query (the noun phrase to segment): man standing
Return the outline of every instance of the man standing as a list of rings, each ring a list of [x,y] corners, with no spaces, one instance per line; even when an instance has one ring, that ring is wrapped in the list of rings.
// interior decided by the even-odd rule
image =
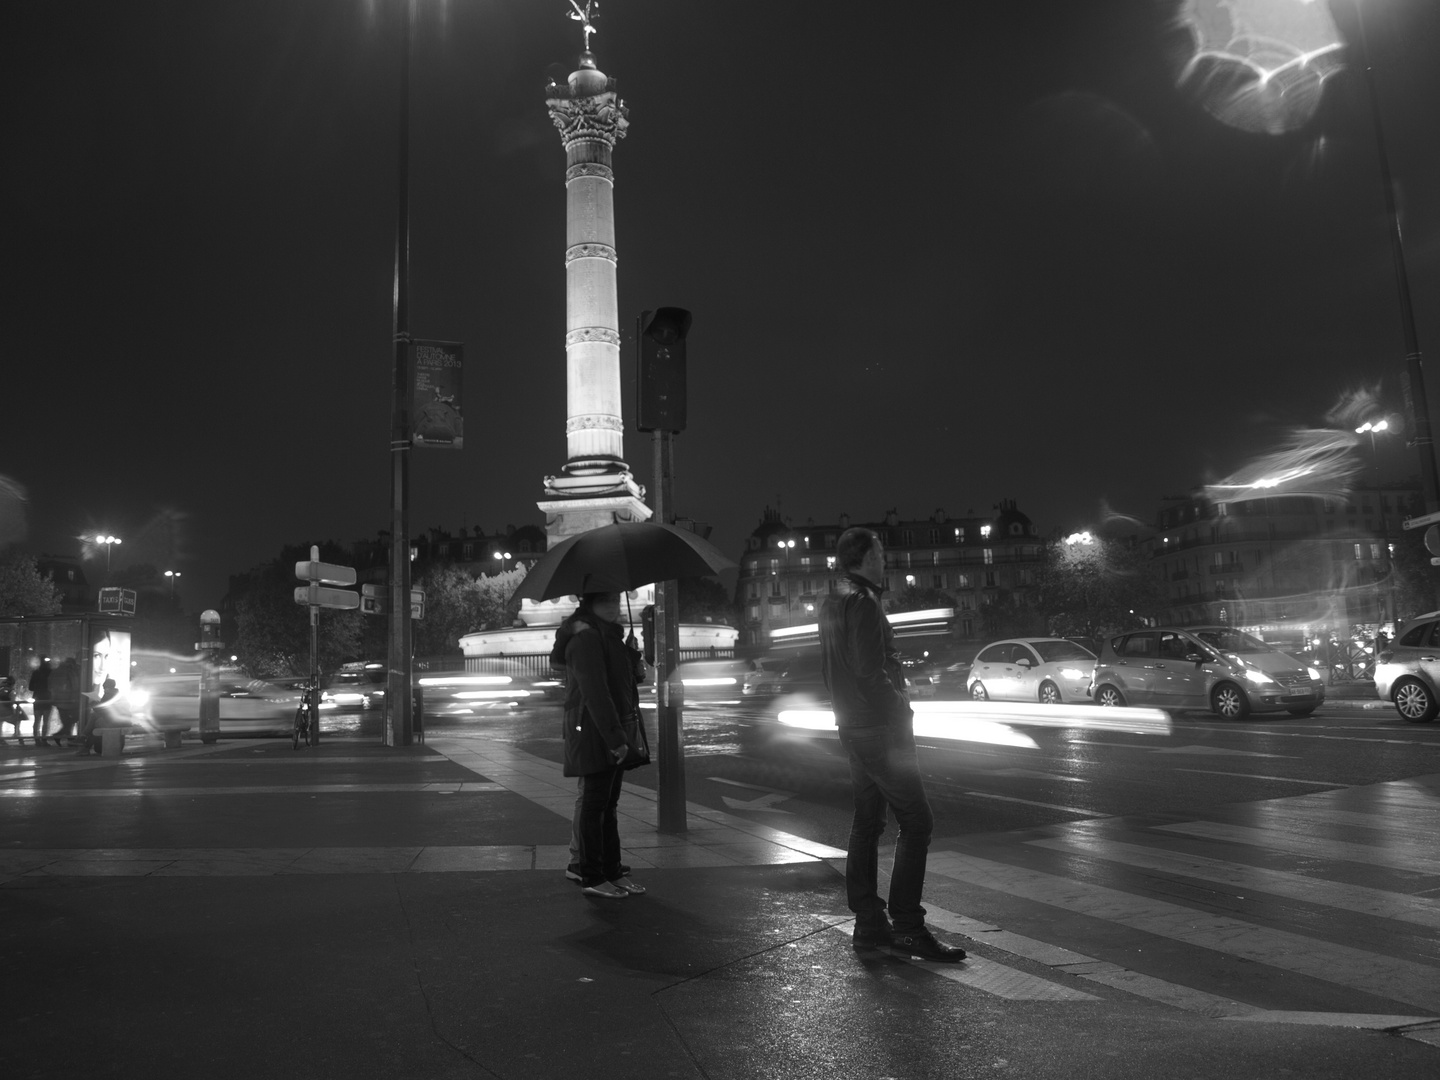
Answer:
[[[858,949],[890,946],[929,961],[954,962],[965,959],[965,950],[938,941],[925,925],[921,898],[933,818],[919,772],[913,732],[913,719],[894,635],[881,607],[885,564],[883,546],[876,532],[865,528],[850,528],[839,537],[836,557],[849,582],[850,592],[826,599],[819,623],[824,678],[830,691],[840,740],[849,757],[855,813],[847,851],[846,885],[848,905],[856,916],[853,944]],[[878,896],[878,843],[885,826],[887,805],[894,813],[898,830],[888,904]]]
[[[52,704],[50,687],[52,672],[48,657],[42,657],[32,672],[29,681],[29,688],[32,698],[33,720],[32,732],[37,746],[43,744],[47,737],[49,716]],[[57,746],[62,743],[57,735],[56,740]]]

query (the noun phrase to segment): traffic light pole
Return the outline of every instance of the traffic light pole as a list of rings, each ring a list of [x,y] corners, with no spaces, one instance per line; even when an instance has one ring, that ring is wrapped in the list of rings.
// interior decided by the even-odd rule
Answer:
[[[409,348],[409,222],[408,218],[410,37],[415,5],[414,0],[405,0],[402,31],[398,206],[394,292],[394,352],[392,418],[390,448],[392,463],[392,510],[389,573],[389,611],[385,745],[406,746],[412,742],[412,662],[410,606],[410,552],[408,470],[411,439]]]
[[[673,679],[678,653],[678,583],[674,580],[656,583],[654,622],[655,636],[655,674],[657,687],[658,769],[658,830],[667,833],[683,833],[687,831],[686,796],[682,738],[683,700],[679,684]],[[673,432],[657,429],[654,433],[654,521],[667,524],[673,522]]]

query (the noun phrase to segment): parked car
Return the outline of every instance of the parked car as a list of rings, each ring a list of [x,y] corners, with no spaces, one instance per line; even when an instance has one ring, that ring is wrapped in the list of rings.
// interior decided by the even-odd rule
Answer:
[[[1178,709],[1208,709],[1227,719],[1243,719],[1253,711],[1286,711],[1295,716],[1308,716],[1324,701],[1325,689],[1320,670],[1242,631],[1222,626],[1150,629],[1112,637],[1104,643],[1095,668],[1092,692],[1095,703],[1109,706],[1136,705]]]
[[[1392,701],[1401,717],[1412,722],[1430,722],[1440,711],[1440,657],[1440,610],[1416,617],[1400,628],[1392,642],[1378,653],[1375,669],[1375,684],[1378,697]]]
[[[245,734],[268,734],[289,735],[293,729],[295,713],[301,701],[301,679],[262,680],[249,678],[244,672],[228,668],[217,673],[220,733],[224,735]],[[116,717],[146,726],[187,721],[197,723],[200,674],[196,672],[155,675],[137,678],[114,708]],[[334,710],[334,703],[322,700],[321,710]]]
[[[1014,638],[988,644],[976,656],[968,675],[968,687],[971,699],[980,700],[1038,701],[1044,703],[1087,703],[1096,659],[1092,652],[1079,644],[1062,638]]]

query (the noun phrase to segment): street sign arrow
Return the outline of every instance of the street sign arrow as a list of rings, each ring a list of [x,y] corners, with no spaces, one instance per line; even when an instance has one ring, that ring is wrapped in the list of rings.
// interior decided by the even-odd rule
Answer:
[[[347,590],[315,586],[299,586],[294,591],[295,603],[344,610],[354,610],[360,606],[360,595]]]
[[[1407,530],[1421,527],[1437,523],[1440,523],[1440,512],[1436,512],[1416,517],[1405,519],[1402,523],[1402,527]]]
[[[354,568],[325,563],[314,560],[302,560],[295,564],[296,578],[302,581],[314,581],[331,585],[353,585],[356,581],[356,572]]]

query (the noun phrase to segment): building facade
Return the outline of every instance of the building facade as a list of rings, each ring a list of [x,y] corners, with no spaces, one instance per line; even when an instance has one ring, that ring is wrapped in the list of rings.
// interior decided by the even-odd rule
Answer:
[[[902,519],[894,509],[877,522],[852,522],[846,514],[833,523],[794,526],[768,507],[739,560],[738,605],[742,622],[741,645],[768,646],[773,630],[814,623],[825,597],[841,590],[844,575],[834,555],[840,534],[853,525],[862,525],[878,532],[887,552],[886,586],[892,597],[907,589],[943,594],[944,606],[955,607],[955,634],[961,638],[973,638],[985,632],[982,613],[988,605],[1012,602],[1022,606],[1046,555],[1046,546],[1032,522],[1010,499],[998,504],[991,515],[953,518],[940,509],[926,519]]]
[[[1160,510],[1151,544],[1152,564],[1169,598],[1162,620],[1175,625],[1225,624],[1242,627],[1276,640],[1313,638],[1319,631],[1348,636],[1356,626],[1371,636],[1378,627],[1390,632],[1397,611],[1391,568],[1392,545],[1420,492],[1412,485],[1393,485],[1357,490],[1345,498],[1283,495],[1232,502],[1213,502],[1198,495],[1176,501]]]

